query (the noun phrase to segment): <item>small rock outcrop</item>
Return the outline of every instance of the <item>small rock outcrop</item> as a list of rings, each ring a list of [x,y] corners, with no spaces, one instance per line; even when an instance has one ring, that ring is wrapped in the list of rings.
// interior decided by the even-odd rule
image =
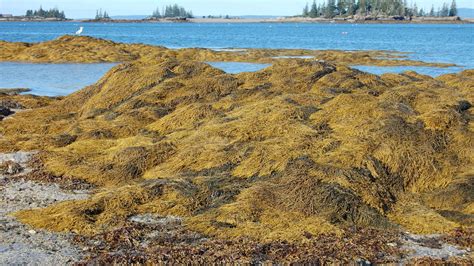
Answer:
[[[21,172],[22,172],[23,168],[20,164],[13,161],[7,161],[0,164],[0,174],[3,175],[15,175]]]
[[[0,121],[2,120],[6,117],[14,113],[11,109],[5,107],[1,107],[0,105]]]

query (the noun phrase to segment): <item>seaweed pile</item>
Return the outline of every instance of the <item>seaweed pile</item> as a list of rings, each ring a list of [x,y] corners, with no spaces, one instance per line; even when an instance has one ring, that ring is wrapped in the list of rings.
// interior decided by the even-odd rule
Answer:
[[[349,65],[405,66],[451,67],[456,65],[444,63],[430,63],[406,59],[408,54],[392,51],[370,51],[312,50],[290,49],[244,49],[239,50],[227,49],[216,51],[211,49],[193,48],[173,50],[162,47],[140,44],[130,44],[116,43],[112,41],[83,36],[71,36],[65,35],[55,40],[39,43],[16,43],[0,41],[0,61],[22,61],[40,63],[72,63],[123,62],[141,59],[154,60],[158,58],[200,61],[225,61],[270,63],[281,61],[283,57],[304,56],[312,56],[317,60]]]
[[[275,241],[306,242],[308,237],[331,233],[342,236],[351,228],[372,228],[394,232],[401,229],[416,233],[448,233],[460,227],[472,228],[474,219],[474,132],[473,113],[474,69],[435,78],[414,73],[374,75],[352,69],[343,63],[296,59],[275,60],[272,66],[254,73],[228,74],[199,61],[223,54],[203,49],[170,50],[141,46],[149,54],[135,57],[126,51],[128,61],[113,68],[97,83],[68,96],[0,122],[0,152],[16,150],[40,150],[41,170],[55,176],[81,180],[97,186],[97,191],[90,199],[60,203],[44,209],[22,211],[15,214],[23,223],[55,231],[71,231],[88,237],[126,226],[130,216],[149,213],[182,217],[187,229],[218,239],[236,240],[244,238],[263,243]],[[94,54],[83,61],[104,59]],[[59,42],[60,48],[76,49]],[[119,59],[121,50],[111,57]]]
[[[15,111],[27,108],[28,109],[37,108],[45,106],[55,100],[55,99],[48,97],[42,97],[31,95],[20,95],[20,93],[31,91],[28,89],[18,88],[16,89],[0,89],[0,121],[15,113]]]

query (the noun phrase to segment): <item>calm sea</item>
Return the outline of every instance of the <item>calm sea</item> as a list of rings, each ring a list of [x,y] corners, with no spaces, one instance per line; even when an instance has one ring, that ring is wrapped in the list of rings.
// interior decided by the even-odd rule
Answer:
[[[413,24],[337,24],[279,23],[252,23],[248,24],[220,23],[104,23],[48,22],[33,23],[14,22],[0,23],[0,40],[28,42],[36,42],[50,40],[66,34],[73,34],[80,26],[84,27],[84,35],[108,39],[119,42],[132,43],[141,43],[165,46],[171,48],[201,47],[206,48],[284,48],[360,50],[388,50],[404,52],[409,52],[410,59],[432,62],[454,63],[462,67],[442,69],[433,68],[363,68],[363,70],[375,73],[398,72],[410,69],[434,76],[446,73],[455,72],[469,68],[474,69],[474,24],[450,24],[446,25],[436,24],[419,25]],[[2,70],[0,65],[0,76]]]

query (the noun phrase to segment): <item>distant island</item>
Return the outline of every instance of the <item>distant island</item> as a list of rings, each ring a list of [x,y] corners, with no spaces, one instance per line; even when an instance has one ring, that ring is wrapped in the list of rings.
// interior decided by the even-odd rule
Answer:
[[[163,9],[161,13],[159,8],[158,8],[154,11],[150,18],[151,19],[172,18],[193,18],[193,12],[189,10],[187,10],[183,7],[176,4],[172,5],[169,5],[164,8]]]
[[[138,19],[121,19],[111,18],[107,11],[102,11],[102,9],[97,10],[95,18],[87,20],[83,20],[83,22],[136,22],[159,21],[168,21],[172,22],[175,21],[188,21],[186,20],[194,17],[192,11],[187,10],[183,7],[176,4],[172,4],[162,8],[162,10],[156,8],[151,15],[144,18]]]
[[[344,20],[361,21],[373,21],[377,20],[386,21],[437,21],[454,21],[461,20],[458,14],[456,1],[452,0],[451,4],[445,3],[435,11],[434,4],[428,12],[422,8],[418,8],[416,2],[408,6],[405,0],[357,0],[359,1],[352,0],[328,0],[321,4],[317,4],[316,0],[314,0],[311,6],[307,3],[303,9],[302,14],[294,17],[318,19]]]
[[[406,17],[454,17],[458,14],[456,2],[457,1],[453,0],[450,6],[446,3],[445,3],[435,11],[434,4],[429,12],[418,8],[416,2],[409,6],[407,4],[404,0],[381,1],[359,0],[356,3],[355,0],[329,0],[318,5],[316,0],[314,0],[311,6],[307,3],[303,10],[301,16],[314,18],[321,17],[328,18],[343,17],[360,16],[364,17],[369,16],[375,17],[390,16],[401,18]]]
[[[0,14],[0,21],[64,21],[87,22],[133,23],[164,22],[217,23],[293,23],[297,22],[318,23],[474,23],[474,19],[461,19],[457,6],[456,0],[452,0],[451,4],[446,3],[435,9],[434,4],[429,11],[419,8],[415,2],[409,6],[405,0],[324,0],[319,3],[313,0],[312,4],[307,3],[304,7],[302,13],[294,16],[270,17],[245,17],[221,15],[194,16],[192,11],[177,4],[172,4],[159,8],[154,9],[149,16],[136,16],[132,19],[122,16],[112,17],[106,10],[98,9],[93,19],[72,20],[67,18],[64,12],[56,8],[45,10],[41,7],[37,10],[28,10],[24,16],[14,16],[10,14]],[[466,9],[460,9],[463,13]]]
[[[41,5],[40,8],[36,10],[27,10],[25,15],[23,16],[14,16],[10,14],[0,14],[0,21],[63,21],[68,20],[66,16],[64,11],[60,11],[58,8],[54,8],[47,10],[43,9]]]

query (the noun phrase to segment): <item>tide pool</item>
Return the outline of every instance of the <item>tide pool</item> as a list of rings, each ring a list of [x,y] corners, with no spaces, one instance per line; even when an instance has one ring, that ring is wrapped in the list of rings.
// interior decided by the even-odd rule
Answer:
[[[64,96],[83,88],[96,82],[111,68],[117,64],[110,63],[90,64],[38,64],[10,62],[0,62],[0,88],[27,88],[32,90],[28,94],[47,96]]]

